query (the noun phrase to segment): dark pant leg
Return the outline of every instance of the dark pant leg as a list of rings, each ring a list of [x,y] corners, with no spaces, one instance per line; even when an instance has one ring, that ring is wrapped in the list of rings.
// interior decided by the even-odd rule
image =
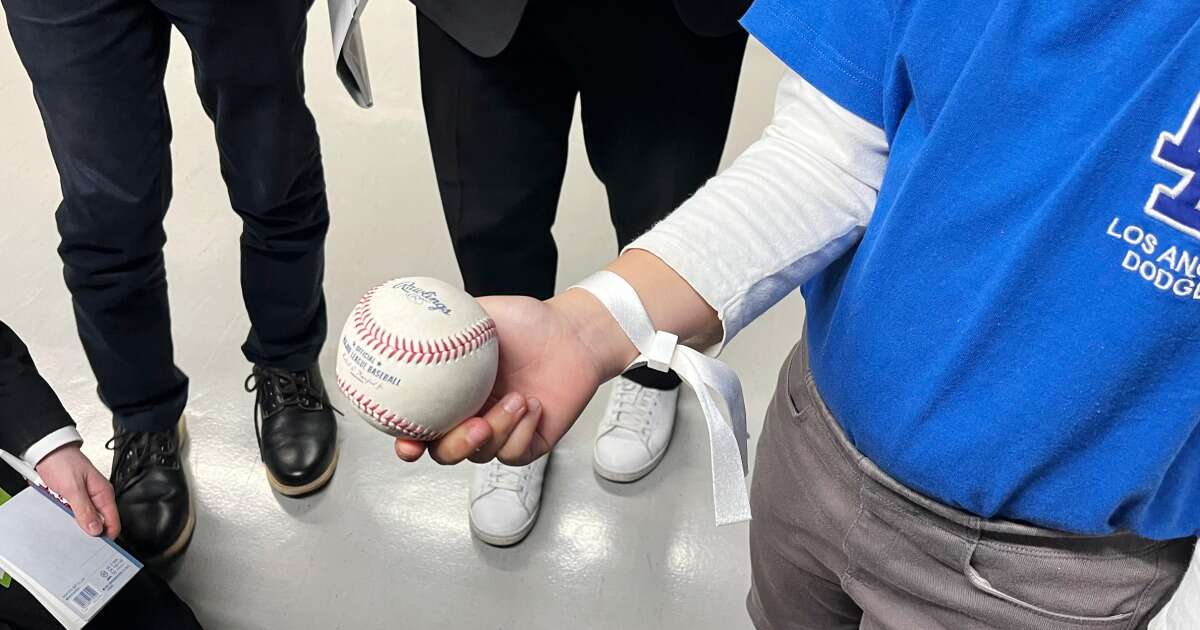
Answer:
[[[329,219],[319,141],[313,117],[305,104],[302,62],[309,2],[302,0],[154,0],[191,46],[197,89],[206,112],[214,122],[223,175],[232,206],[243,220],[241,243],[242,290],[252,327],[242,350],[250,362],[298,371],[314,364],[326,337],[326,314],[322,285],[324,269],[324,245]]]
[[[649,0],[641,5],[634,20],[624,8],[599,1],[581,2],[573,18],[593,25],[576,44],[562,42],[579,74],[582,120],[589,159],[596,174],[605,185],[619,244],[623,247],[675,209],[717,172],[729,127],[746,39],[745,32],[715,38],[698,36],[686,28],[669,0]],[[612,46],[611,33],[619,27],[622,34],[621,46]]]
[[[117,424],[134,430],[167,429],[177,421],[186,401],[187,379],[174,365],[162,248],[166,240],[162,224],[171,194],[170,125],[162,80],[169,47],[169,25],[159,12],[142,0],[106,0],[90,2],[63,0],[3,0],[10,32],[31,81],[60,177],[63,198],[56,215],[61,238],[59,249],[83,347],[95,373],[101,397],[113,412]]]
[[[538,20],[538,9],[532,6],[509,47],[494,58],[481,58],[469,52],[422,15],[417,15],[423,101],[433,158],[447,224],[466,290],[473,295],[514,294],[546,299],[554,294],[557,254],[551,231],[566,163],[568,140],[576,92],[570,75],[529,24]]]
[[[582,119],[589,159],[596,174],[606,186],[612,220],[621,248],[669,214],[716,173],[727,136],[746,38],[745,32],[714,38],[699,36],[685,26],[670,0],[651,0],[640,4],[634,20],[623,6],[597,1],[579,2],[573,16],[583,37],[562,43],[580,74]],[[667,389],[678,386],[679,378],[643,367],[625,376],[645,386]],[[621,45],[612,46],[611,32],[621,32]]]

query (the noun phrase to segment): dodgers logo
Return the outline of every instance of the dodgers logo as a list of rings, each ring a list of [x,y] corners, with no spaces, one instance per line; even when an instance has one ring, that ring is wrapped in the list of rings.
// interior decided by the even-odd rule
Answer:
[[[1154,163],[1178,174],[1182,178],[1173,187],[1163,184],[1156,185],[1145,205],[1145,213],[1200,240],[1200,178],[1195,177],[1200,169],[1200,120],[1196,119],[1200,107],[1200,94],[1198,94],[1181,128],[1174,134],[1165,131],[1159,135],[1152,158]]]

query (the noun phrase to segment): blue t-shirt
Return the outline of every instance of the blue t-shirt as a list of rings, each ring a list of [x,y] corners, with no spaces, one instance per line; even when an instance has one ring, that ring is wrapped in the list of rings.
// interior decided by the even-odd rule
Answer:
[[[1196,535],[1200,525],[1200,176],[1200,27],[1200,2],[1165,0],[1040,2],[1032,0],[758,0],[742,20],[748,30],[794,70],[843,106],[885,130],[891,154],[875,212],[860,244],[805,286],[812,365],[818,388],[856,446],[884,470],[917,491],[982,516],[1014,519],[1085,534],[1129,530],[1157,539]]]

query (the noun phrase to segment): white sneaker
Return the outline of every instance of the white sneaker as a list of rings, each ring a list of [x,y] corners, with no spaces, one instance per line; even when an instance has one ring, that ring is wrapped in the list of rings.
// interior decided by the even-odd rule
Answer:
[[[472,533],[483,542],[496,546],[509,546],[520,542],[531,530],[538,516],[545,469],[549,458],[548,453],[527,466],[515,467],[505,465],[495,460],[486,464],[477,465],[473,474],[470,493],[469,519]]]
[[[618,377],[614,383],[606,411],[599,427],[595,442],[593,463],[595,471],[603,478],[617,482],[633,482],[643,477],[656,467],[664,456],[672,434],[679,389],[663,390],[644,387],[624,377]]]

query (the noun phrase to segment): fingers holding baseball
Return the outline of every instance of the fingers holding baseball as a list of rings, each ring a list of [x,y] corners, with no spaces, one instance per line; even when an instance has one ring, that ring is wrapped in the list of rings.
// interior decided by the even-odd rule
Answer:
[[[506,435],[509,422],[507,418],[511,414],[505,405],[518,405],[524,409],[524,398],[512,393],[499,404],[493,405],[484,417],[473,417],[464,421],[437,440],[430,442],[423,442],[401,438],[397,438],[395,445],[396,454],[400,459],[414,463],[428,450],[431,459],[440,464],[447,465],[457,464],[470,457],[474,460],[474,455],[492,441],[495,434],[494,422]]]
[[[510,393],[495,403],[482,416],[470,418],[457,426],[438,440],[427,443],[404,439],[396,439],[395,451],[400,460],[417,461],[426,450],[433,460],[444,465],[456,464],[468,459],[481,463],[495,459],[502,450],[513,453],[528,451],[531,437],[535,435],[541,415],[541,404],[535,399],[528,399],[517,393]]]
[[[527,400],[528,408],[525,415],[513,430],[508,438],[495,454],[496,459],[507,465],[516,466],[522,466],[530,463],[549,452],[550,446],[542,437],[538,431],[542,416],[542,406],[539,400],[534,397]]]
[[[510,394],[490,409],[484,417],[490,424],[492,431],[492,437],[477,449],[469,458],[472,462],[485,463],[496,458],[502,449],[506,447],[512,442],[524,439],[524,433],[519,431],[523,426],[531,424],[536,427],[541,415],[541,405],[537,399],[524,397],[516,394]]]
[[[478,455],[481,450],[496,450],[503,442],[524,415],[527,407],[525,397],[516,393],[510,393],[493,405],[480,417],[471,418],[457,426],[446,435],[429,446],[431,458],[442,464],[455,464],[469,458],[473,461],[489,461],[491,457],[484,459]]]
[[[426,450],[426,443],[414,440],[402,438],[396,438],[394,447],[397,456],[401,459],[408,462],[414,462],[420,459]]]
[[[428,444],[428,450],[430,457],[436,462],[443,465],[451,465],[461,463],[492,437],[492,428],[486,419],[479,417],[473,417],[461,423],[441,438]]]

